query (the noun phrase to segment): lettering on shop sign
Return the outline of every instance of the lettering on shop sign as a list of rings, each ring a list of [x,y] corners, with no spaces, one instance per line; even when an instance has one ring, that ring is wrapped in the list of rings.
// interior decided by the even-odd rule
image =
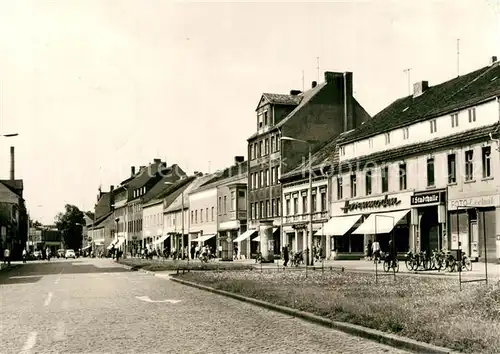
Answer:
[[[420,195],[416,195],[411,197],[411,205],[423,205],[428,204],[439,203],[440,201],[440,193],[428,193],[430,194]]]
[[[468,198],[452,200],[450,201],[450,205],[451,209],[453,209],[463,207],[471,207],[490,206],[494,206],[496,201],[494,197],[492,195],[491,197],[473,198]]]
[[[345,204],[343,208],[340,208],[346,213],[356,210],[370,209],[375,208],[385,208],[399,205],[402,201],[395,197],[390,198],[386,195],[383,199],[379,199],[375,200],[360,202],[350,202],[349,200],[345,201]]]

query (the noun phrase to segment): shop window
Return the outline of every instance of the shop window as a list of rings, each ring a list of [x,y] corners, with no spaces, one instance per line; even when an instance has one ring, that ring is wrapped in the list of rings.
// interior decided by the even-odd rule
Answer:
[[[337,178],[337,199],[339,200],[343,199],[343,179],[341,175],[340,174]]]
[[[382,168],[382,193],[384,193],[388,192],[389,182],[389,170],[388,166],[386,166]]]
[[[372,193],[372,172],[373,171],[369,170],[367,172],[366,170],[365,181],[365,185],[366,195],[371,195]]]
[[[434,162],[434,158],[428,158],[427,161],[427,186],[430,187],[435,185],[435,175]]]
[[[356,175],[354,172],[352,175],[351,173],[350,180],[351,196],[352,198],[356,197],[357,193],[357,186]]]
[[[488,146],[482,148],[482,156],[483,174],[483,178],[486,178],[491,177],[491,148],[492,147]]]
[[[473,179],[473,150],[469,150],[465,152],[465,181],[472,181]]]
[[[448,181],[449,184],[453,183],[456,183],[456,154],[449,154],[447,158],[448,179]]]
[[[406,190],[407,188],[407,170],[406,163],[403,163],[399,164],[399,184],[400,190]]]

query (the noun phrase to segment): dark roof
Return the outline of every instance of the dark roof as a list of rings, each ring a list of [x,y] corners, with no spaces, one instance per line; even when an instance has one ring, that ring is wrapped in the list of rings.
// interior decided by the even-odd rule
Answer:
[[[401,127],[466,108],[500,94],[500,64],[494,64],[434,86],[429,87],[422,95],[413,98],[413,95],[398,99],[362,125],[352,134],[347,142],[357,140],[392,130]]]
[[[328,83],[324,82],[319,84],[315,87],[308,90],[296,96],[290,96],[295,97],[300,100],[296,106],[288,115],[270,129],[277,129],[282,126],[288,121],[310,101],[314,96],[320,92],[322,88],[324,88]],[[246,140],[251,140],[262,133],[256,132]],[[269,95],[268,93],[263,95]],[[284,96],[286,95],[281,95]]]
[[[7,188],[17,195],[22,198],[23,192],[23,180],[21,179],[17,179],[13,180],[0,180],[0,182],[4,184]]]
[[[215,184],[221,182],[226,179],[232,178],[238,176],[243,177],[248,171],[248,161],[243,161],[222,170],[214,173],[214,177],[210,179],[201,185],[200,188],[202,188],[206,186]]]
[[[404,158],[424,153],[434,152],[452,146],[459,146],[473,142],[482,140],[487,137],[489,140],[489,134],[497,131],[500,127],[500,123],[495,123],[495,124],[475,129],[441,138],[437,138],[426,142],[407,145],[402,147],[375,153],[355,159],[351,159],[341,162],[340,166],[337,164],[334,168],[335,173],[341,170],[344,172],[352,168],[353,164],[359,165],[362,169],[364,164],[369,164],[373,167],[373,164]]]
[[[129,189],[133,190],[145,186],[153,177],[157,175],[158,172],[162,171],[162,173],[167,173],[167,174],[171,172],[173,166],[167,167],[164,162],[155,162],[141,169],[134,177],[129,183]]]
[[[92,226],[96,227],[98,226],[108,219],[113,213],[114,212],[109,212],[103,216],[95,221],[95,224]]]
[[[343,133],[331,140],[325,143],[317,152],[312,155],[312,164],[313,170],[316,170],[324,168],[328,168],[338,164],[339,158],[338,149],[338,145],[348,137],[355,131],[353,130]],[[310,163],[306,160],[297,167],[292,170],[281,176],[280,180],[286,183],[288,180],[302,176],[304,177],[309,174],[307,170]]]
[[[158,183],[155,187],[161,183],[164,188],[157,192],[154,197],[150,198],[148,204],[152,204],[156,202],[161,202],[161,200],[165,198],[165,203],[169,203],[167,201],[171,195],[176,194],[175,192],[179,191],[179,193],[185,189],[192,181],[196,179],[196,176],[190,176],[178,180],[174,183],[170,185],[165,185],[162,178],[162,182]],[[165,206],[166,208],[169,204]]]
[[[172,189],[175,185],[176,182],[173,184],[165,184],[165,182],[172,182],[176,181],[181,182],[179,179],[182,176],[178,176],[170,172],[177,171],[181,171],[177,164],[173,164],[167,171],[162,173],[163,175],[160,181],[153,186],[143,197],[143,202],[146,203],[156,198],[164,192],[170,190],[175,190],[175,188]]]
[[[278,94],[272,93],[263,93],[262,96],[268,101],[272,104],[283,105],[298,105],[301,101],[303,96],[299,95]]]

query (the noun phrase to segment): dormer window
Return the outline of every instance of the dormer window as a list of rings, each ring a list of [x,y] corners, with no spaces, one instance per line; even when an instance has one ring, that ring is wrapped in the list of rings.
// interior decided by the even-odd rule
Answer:
[[[468,113],[469,123],[475,122],[476,120],[476,112],[475,108],[472,108],[468,110]]]
[[[406,127],[404,128],[403,129],[403,139],[406,140],[409,138],[409,129],[410,128]]]
[[[385,143],[386,145],[390,144],[390,133],[385,133]]]
[[[434,119],[430,121],[430,130],[431,134],[436,133],[437,131],[437,123],[436,119]]]
[[[263,128],[263,115],[264,114],[260,113],[258,115],[258,127],[259,129]]]
[[[368,140],[369,146],[369,148],[373,148],[373,138],[369,138]]]
[[[345,146],[341,146],[340,148],[340,152],[341,156],[345,156]]]
[[[265,111],[264,114],[264,126],[267,126],[269,122],[268,121],[268,111]]]

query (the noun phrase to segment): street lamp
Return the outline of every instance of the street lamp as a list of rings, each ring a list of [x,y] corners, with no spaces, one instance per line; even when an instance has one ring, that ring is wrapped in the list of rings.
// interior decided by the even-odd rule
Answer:
[[[306,253],[306,265],[314,265],[314,258],[312,254],[310,256],[310,252],[312,252],[312,237],[313,229],[312,206],[312,160],[311,147],[311,143],[307,141],[285,136],[281,136],[281,141],[286,140],[291,141],[295,141],[307,144],[308,148],[308,158],[309,164],[308,168],[309,172],[309,184],[308,197],[309,219],[309,231],[306,238],[307,240],[307,246],[308,250]]]

